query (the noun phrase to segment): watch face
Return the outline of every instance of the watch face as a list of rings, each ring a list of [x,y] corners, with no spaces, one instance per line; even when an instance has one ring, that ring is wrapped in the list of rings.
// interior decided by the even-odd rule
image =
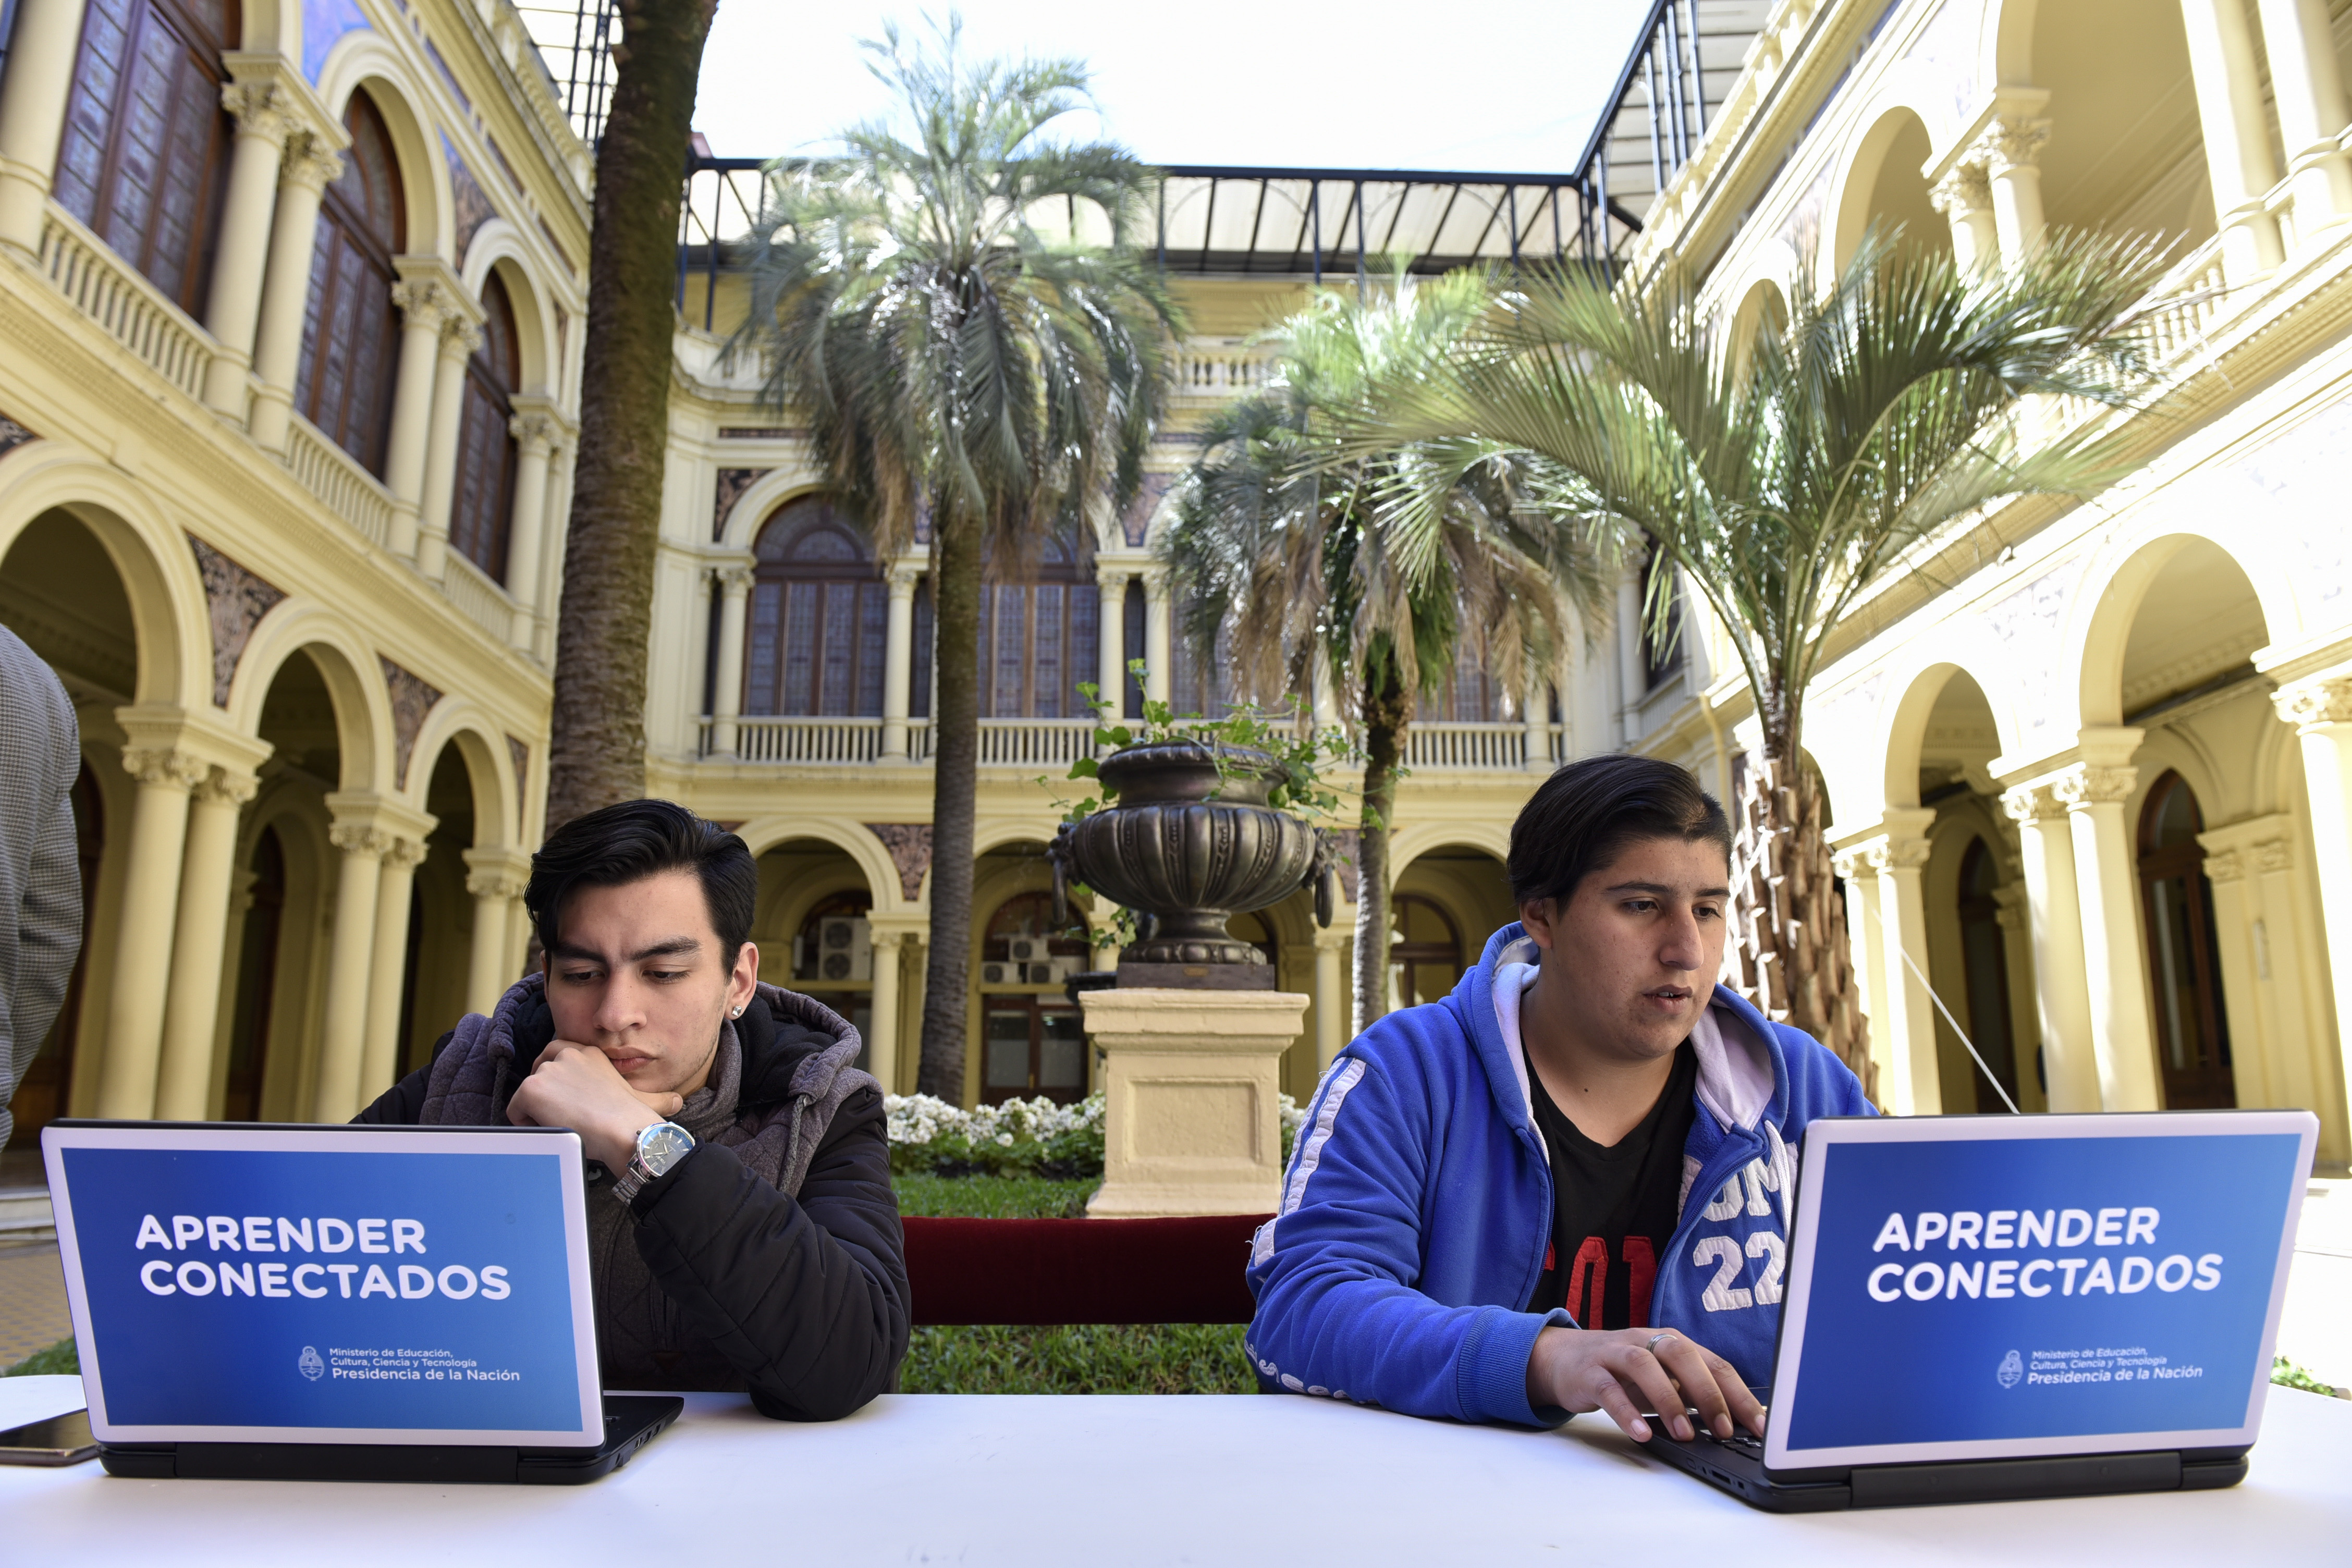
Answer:
[[[667,1121],[647,1127],[640,1136],[637,1148],[638,1158],[656,1176],[664,1173],[694,1146],[694,1139],[684,1130]]]

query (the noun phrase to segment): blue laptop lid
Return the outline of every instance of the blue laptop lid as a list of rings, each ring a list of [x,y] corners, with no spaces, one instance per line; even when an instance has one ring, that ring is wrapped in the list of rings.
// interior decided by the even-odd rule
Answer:
[[[604,1425],[587,1258],[582,1146],[570,1131],[55,1123],[43,1130],[43,1145],[92,1430],[104,1443],[277,1442],[594,1447]]]
[[[2250,1445],[2259,1426],[2300,1207],[2316,1142],[2317,1119],[2300,1110],[1818,1120],[1807,1129],[1765,1454],[1769,1469]]]

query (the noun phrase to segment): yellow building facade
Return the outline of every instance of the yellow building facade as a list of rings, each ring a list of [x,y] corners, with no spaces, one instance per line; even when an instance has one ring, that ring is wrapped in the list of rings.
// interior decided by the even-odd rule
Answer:
[[[2352,603],[2341,472],[2352,441],[2352,183],[2345,85],[2352,14],[2327,0],[1790,0],[1717,16],[1677,104],[1704,132],[1683,147],[1651,141],[1647,96],[1630,93],[1595,146],[1646,209],[1626,259],[1687,267],[1736,331],[1769,318],[1806,266],[1824,283],[1875,222],[1974,266],[2000,266],[2054,226],[2168,237],[2179,256],[2167,287],[2197,301],[2165,328],[2174,405],[2134,421],[2152,460],[2091,503],[2018,501],[1927,539],[1859,608],[1811,693],[1807,744],[1824,778],[1882,1092],[1901,1111],[1999,1110],[1958,1037],[1963,1027],[2028,1110],[2299,1105],[2320,1113],[2324,1163],[2352,1154],[2342,1020],[2352,1016]],[[1622,743],[1680,759],[1727,784],[1750,706],[1721,638],[1698,636],[1681,667],[1652,679],[1633,648],[1583,674],[1590,700],[1612,704]]]
[[[499,0],[25,0],[15,8],[0,102],[0,617],[56,667],[78,706],[86,765],[74,795],[88,897],[87,940],[65,1013],[16,1099],[22,1142],[52,1115],[341,1121],[415,1061],[459,1009],[493,998],[519,968],[525,938],[518,899],[541,816],[552,620],[577,395],[590,162],[514,9]]]

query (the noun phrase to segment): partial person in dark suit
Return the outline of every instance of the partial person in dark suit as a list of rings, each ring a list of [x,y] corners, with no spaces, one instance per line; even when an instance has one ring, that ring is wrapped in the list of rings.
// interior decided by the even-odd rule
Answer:
[[[0,1144],[14,1131],[7,1103],[53,1025],[64,999],[81,939],[81,892],[75,827],[68,793],[79,769],[79,727],[72,703],[54,671],[13,633],[0,626]]]

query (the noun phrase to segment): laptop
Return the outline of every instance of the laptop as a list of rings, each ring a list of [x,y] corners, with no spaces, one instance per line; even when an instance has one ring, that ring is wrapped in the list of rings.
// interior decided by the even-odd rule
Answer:
[[[1765,1438],[1675,1440],[1658,1426],[1647,1447],[1659,1458],[1763,1510],[1780,1511],[2225,1488],[2243,1479],[2261,1421],[2299,1213],[2318,1129],[2308,1111],[2257,1111],[1822,1119],[1809,1125],[1803,1142],[1771,1384],[1755,1392],[1769,1410]]]
[[[126,1477],[568,1484],[593,1480],[624,1464],[681,1413],[679,1398],[602,1393],[587,1250],[583,1146],[571,1131],[227,1125],[55,1121],[41,1139],[91,1428],[106,1471]]]

